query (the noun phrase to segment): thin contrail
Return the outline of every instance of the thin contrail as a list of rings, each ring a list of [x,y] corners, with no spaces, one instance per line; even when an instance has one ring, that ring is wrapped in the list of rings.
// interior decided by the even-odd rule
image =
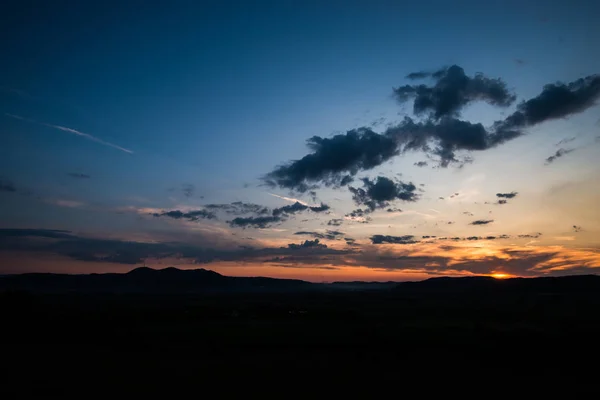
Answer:
[[[293,203],[297,202],[303,205],[308,206],[309,206],[309,204],[299,199],[282,196],[275,194],[271,193],[267,193],[270,195]]]
[[[5,113],[6,116],[16,119],[29,122],[34,123],[55,129],[65,132],[74,134],[103,145],[111,147],[127,153],[129,154],[133,154],[133,151],[111,143],[98,138],[92,135],[70,128],[62,126],[45,123],[40,122],[17,115]]]

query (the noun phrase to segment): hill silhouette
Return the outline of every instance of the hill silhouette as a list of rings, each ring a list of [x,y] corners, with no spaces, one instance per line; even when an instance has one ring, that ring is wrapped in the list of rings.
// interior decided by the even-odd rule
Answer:
[[[346,291],[393,291],[400,294],[421,293],[441,294],[446,293],[506,293],[511,292],[562,293],[600,291],[600,277],[596,275],[579,275],[555,277],[496,279],[488,276],[462,277],[437,277],[415,282],[369,282],[355,281],[349,282],[315,283],[293,279],[282,279],[263,277],[237,277],[227,276],[205,269],[184,270],[173,267],[154,269],[147,267],[138,267],[126,273],[85,274],[73,275],[69,274],[31,273],[0,276],[0,290],[17,290],[37,292],[120,293],[177,293],[181,294],[196,293],[247,292],[290,292],[339,290]]]
[[[305,288],[311,286],[309,282],[290,279],[280,279],[261,277],[235,277],[225,276],[213,271],[204,269],[184,270],[171,267],[163,269],[154,269],[147,267],[140,267],[126,273],[84,274],[79,275],[40,273],[30,273],[0,277],[0,290],[18,290],[48,292],[74,292],[87,293],[105,292],[128,293],[182,293],[236,291],[274,291]]]

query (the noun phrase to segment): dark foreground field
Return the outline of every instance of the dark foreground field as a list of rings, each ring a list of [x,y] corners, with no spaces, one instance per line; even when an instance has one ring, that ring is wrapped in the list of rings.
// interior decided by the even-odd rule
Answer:
[[[396,396],[440,392],[474,392],[488,398],[501,392],[570,395],[577,392],[596,390],[599,369],[600,297],[597,277],[589,277],[572,284],[500,287],[494,283],[439,281],[426,285],[366,291],[322,290],[281,293],[162,294],[40,293],[10,290],[0,295],[3,390],[40,391],[46,395],[80,387],[86,393],[152,393],[160,389],[173,393],[190,389],[197,396],[208,396],[215,384],[222,396],[231,391],[257,395],[278,392],[280,397],[292,397],[310,386],[325,384],[313,395],[319,397],[325,389],[339,393],[377,392],[389,387]]]

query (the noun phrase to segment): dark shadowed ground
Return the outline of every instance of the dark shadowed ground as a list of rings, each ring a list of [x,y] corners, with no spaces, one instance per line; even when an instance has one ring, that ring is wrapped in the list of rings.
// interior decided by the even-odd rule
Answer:
[[[76,388],[95,393],[155,393],[159,388],[173,394],[187,389],[202,397],[215,383],[222,395],[233,392],[299,396],[300,390],[325,383],[316,395],[330,389],[339,394],[365,392],[371,397],[379,397],[379,391],[390,387],[396,395],[425,396],[433,392],[462,393],[472,392],[487,397],[503,393],[542,395],[563,393],[567,395],[596,388],[598,368],[598,341],[600,330],[600,277],[590,276],[539,280],[439,279],[372,290],[341,290],[333,286],[263,293],[259,291],[235,291],[216,293],[164,293],[47,292],[6,288],[0,297],[3,390],[34,391],[50,394]]]

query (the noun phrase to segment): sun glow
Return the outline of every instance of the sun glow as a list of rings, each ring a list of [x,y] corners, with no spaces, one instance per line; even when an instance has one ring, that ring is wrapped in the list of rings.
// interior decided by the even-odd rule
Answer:
[[[491,274],[491,276],[496,279],[506,279],[512,277],[508,274],[502,273],[495,273]]]

